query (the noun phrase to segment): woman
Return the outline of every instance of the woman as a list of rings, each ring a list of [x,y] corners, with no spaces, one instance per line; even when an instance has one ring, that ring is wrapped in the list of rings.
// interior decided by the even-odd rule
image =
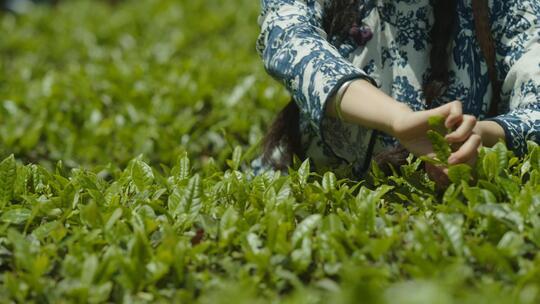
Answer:
[[[540,2],[535,0],[497,0],[489,1],[459,0],[262,0],[262,13],[259,20],[262,29],[258,42],[258,49],[270,74],[285,84],[295,101],[283,110],[267,135],[265,161],[278,168],[289,165],[292,152],[310,157],[316,167],[338,168],[348,165],[358,177],[365,173],[373,156],[400,145],[417,156],[431,154],[433,149],[426,136],[428,118],[435,115],[443,116],[447,127],[454,129],[445,139],[456,147],[449,160],[449,164],[474,163],[480,146],[492,146],[501,139],[518,155],[526,153],[526,140],[540,141]]]

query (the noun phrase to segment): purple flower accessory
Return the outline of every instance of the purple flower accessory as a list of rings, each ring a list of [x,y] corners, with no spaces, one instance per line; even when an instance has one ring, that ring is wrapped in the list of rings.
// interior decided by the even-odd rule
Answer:
[[[359,25],[355,22],[350,29],[349,31],[349,35],[358,46],[365,46],[373,37],[373,33],[371,29],[366,25],[365,24]]]

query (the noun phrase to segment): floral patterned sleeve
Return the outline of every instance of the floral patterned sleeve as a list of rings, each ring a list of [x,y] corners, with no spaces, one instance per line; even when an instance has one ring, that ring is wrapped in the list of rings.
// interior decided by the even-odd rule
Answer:
[[[327,99],[334,94],[341,85],[350,79],[366,77],[366,75],[362,70],[355,67],[348,61],[340,55],[336,48],[327,41],[326,34],[321,28],[324,0],[261,0],[262,10],[259,20],[261,31],[257,43],[257,50],[263,59],[267,72],[278,80],[283,82],[292,95],[301,110],[301,115],[306,118],[315,132],[321,135],[321,125],[324,115],[324,107]]]
[[[540,142],[540,2],[535,0],[495,0],[493,12],[495,18],[494,27],[495,38],[498,42],[497,48],[498,54],[498,68],[504,72],[500,75],[506,75],[503,84],[503,99],[509,99],[508,112],[491,119],[499,123],[505,131],[507,146],[519,155],[526,153],[527,149],[526,140]]]

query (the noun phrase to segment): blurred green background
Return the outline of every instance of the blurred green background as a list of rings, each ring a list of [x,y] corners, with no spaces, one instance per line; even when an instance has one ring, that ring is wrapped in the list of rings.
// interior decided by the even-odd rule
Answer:
[[[190,302],[213,303],[470,303],[539,303],[540,294],[540,148],[531,142],[529,155],[518,160],[501,145],[483,150],[474,171],[457,165],[449,174],[453,184],[440,194],[416,161],[400,168],[393,176],[373,173],[371,183],[339,180],[334,173],[311,174],[308,161],[286,176],[271,171],[255,176],[243,167],[259,152],[261,136],[277,111],[289,100],[285,89],[267,75],[256,52],[258,0],[129,0],[49,0],[47,5],[0,0],[0,4],[16,12],[0,11],[0,237],[0,303],[96,303],[105,302],[150,303]]]
[[[259,30],[257,22],[259,2],[251,0],[227,1],[223,0],[201,1],[144,0],[140,1],[60,1],[55,5],[34,5],[20,14],[0,13],[0,158],[12,153],[20,160],[40,163],[49,167],[60,159],[69,167],[92,167],[109,163],[123,167],[130,159],[141,154],[152,164],[170,164],[184,151],[200,165],[211,157],[221,164],[232,152],[234,146],[239,145],[257,154],[256,147],[273,115],[288,100],[285,90],[265,73],[262,63],[255,50],[255,43]]]

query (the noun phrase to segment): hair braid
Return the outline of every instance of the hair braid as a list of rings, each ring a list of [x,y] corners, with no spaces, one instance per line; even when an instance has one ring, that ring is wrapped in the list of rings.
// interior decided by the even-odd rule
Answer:
[[[424,92],[427,106],[431,107],[433,100],[441,96],[448,85],[449,79],[449,66],[450,58],[449,54],[451,38],[456,24],[456,18],[457,0],[439,0],[434,3],[434,24],[430,32],[431,48],[429,60],[430,64],[430,71],[427,82],[424,87]]]

